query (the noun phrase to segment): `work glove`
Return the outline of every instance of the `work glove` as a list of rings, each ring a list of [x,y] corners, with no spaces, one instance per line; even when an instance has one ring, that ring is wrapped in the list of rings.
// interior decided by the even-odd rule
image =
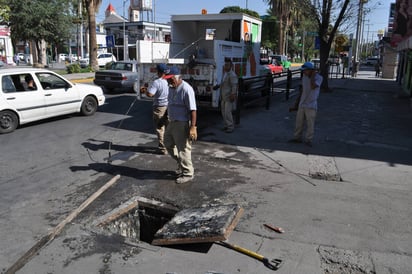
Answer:
[[[189,139],[192,141],[196,141],[197,139],[197,127],[195,126],[191,126],[190,128],[189,135]]]

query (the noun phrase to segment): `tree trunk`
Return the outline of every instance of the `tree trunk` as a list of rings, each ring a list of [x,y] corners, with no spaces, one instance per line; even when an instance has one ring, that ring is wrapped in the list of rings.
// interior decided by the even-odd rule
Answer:
[[[284,54],[284,30],[283,23],[282,19],[279,19],[279,33],[278,50],[279,54],[282,55]]]
[[[97,53],[98,47],[97,49],[96,28],[96,20],[95,13],[94,2],[95,1],[91,0],[90,1],[86,1],[87,3],[87,9],[89,17],[88,16],[89,22],[89,39],[90,43],[89,48],[90,52],[89,53],[89,63],[91,67],[95,72],[99,69],[97,61]]]
[[[320,57],[320,73],[323,78],[323,80],[321,86],[321,91],[325,92],[329,92],[333,91],[329,88],[328,82],[329,72],[329,61],[328,63],[329,53],[331,45],[323,39],[320,39],[320,51],[319,49]]]

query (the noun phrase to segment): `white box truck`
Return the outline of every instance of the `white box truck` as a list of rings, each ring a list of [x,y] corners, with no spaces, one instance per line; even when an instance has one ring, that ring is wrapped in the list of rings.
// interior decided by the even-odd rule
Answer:
[[[195,91],[198,107],[219,108],[219,90],[213,90],[213,86],[221,81],[223,74],[223,67],[225,58],[230,58],[234,65],[234,70],[239,77],[249,77],[268,74],[267,67],[260,65],[261,25],[261,20],[257,18],[241,13],[223,13],[215,14],[171,15],[171,43],[161,43],[142,41],[137,41],[137,59],[140,64],[140,87],[148,86],[156,76],[156,63],[166,63],[170,66],[175,65],[179,67],[184,80],[191,84]]]

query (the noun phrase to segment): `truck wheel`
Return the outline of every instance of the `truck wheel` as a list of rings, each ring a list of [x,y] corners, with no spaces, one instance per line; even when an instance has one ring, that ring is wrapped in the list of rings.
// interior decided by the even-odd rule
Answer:
[[[90,96],[86,96],[83,101],[82,105],[81,106],[81,114],[85,116],[89,116],[94,114],[97,110],[97,101],[94,97]]]
[[[15,130],[17,127],[19,123],[17,115],[14,112],[6,110],[0,112],[0,132],[1,134],[5,133],[9,133]]]

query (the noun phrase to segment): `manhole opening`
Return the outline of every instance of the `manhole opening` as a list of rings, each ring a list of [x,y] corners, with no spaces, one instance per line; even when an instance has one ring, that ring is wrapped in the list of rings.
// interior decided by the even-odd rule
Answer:
[[[140,240],[150,243],[153,241],[154,236],[156,232],[160,229],[168,222],[173,218],[174,214],[172,215],[161,210],[151,208],[147,207],[139,207],[138,212],[138,216],[140,224]]]
[[[99,219],[97,223],[107,233],[120,235],[132,241],[143,241],[155,245],[169,245],[210,242],[226,240],[238,222],[243,212],[242,208],[235,204],[209,206],[197,208],[190,208],[179,211],[175,207],[156,201],[139,197],[128,201]]]
[[[130,202],[119,207],[102,217],[98,223],[98,226],[102,227],[104,231],[114,234],[120,235],[132,241],[143,241],[150,244],[153,240],[155,233],[174,217],[177,211],[178,210],[159,202],[145,199],[147,201],[143,203],[135,201]]]

